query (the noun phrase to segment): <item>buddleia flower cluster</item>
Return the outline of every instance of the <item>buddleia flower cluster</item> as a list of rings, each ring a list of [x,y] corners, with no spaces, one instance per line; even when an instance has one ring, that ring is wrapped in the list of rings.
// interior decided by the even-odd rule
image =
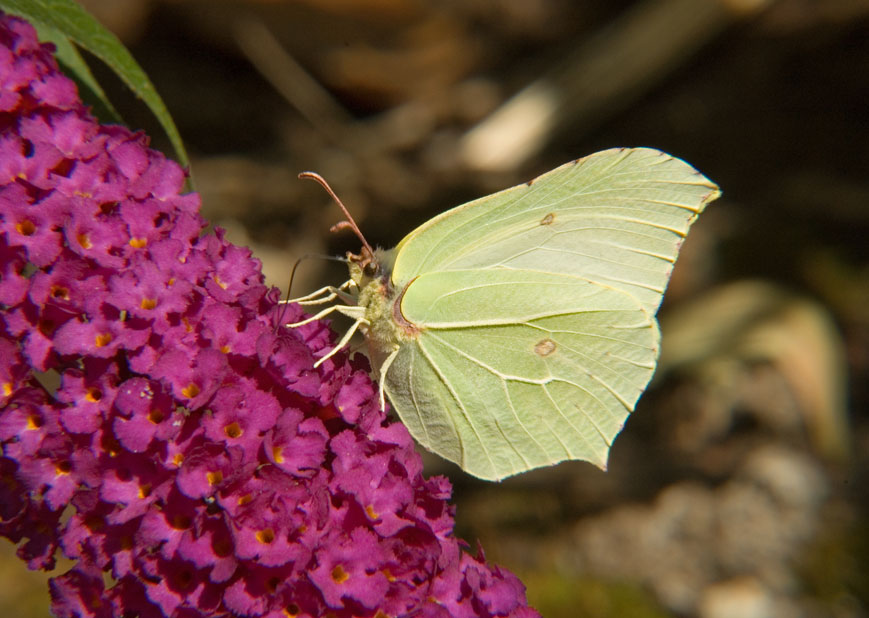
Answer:
[[[312,363],[334,344],[332,333],[320,321],[295,329],[276,328],[277,320],[299,321],[300,309],[278,305],[278,291],[265,287],[258,260],[217,233],[206,234],[197,194],[182,194],[185,170],[148,147],[147,137],[118,126],[98,125],[79,100],[74,84],[59,72],[50,46],[39,44],[32,26],[19,19],[0,15],[0,490],[0,530],[31,569],[52,569],[61,554],[74,565],[50,581],[52,611],[58,617],[161,616],[331,617],[533,617],[517,577],[465,551],[454,535],[449,481],[425,476],[406,429],[383,414],[364,359],[335,356],[315,370]]]

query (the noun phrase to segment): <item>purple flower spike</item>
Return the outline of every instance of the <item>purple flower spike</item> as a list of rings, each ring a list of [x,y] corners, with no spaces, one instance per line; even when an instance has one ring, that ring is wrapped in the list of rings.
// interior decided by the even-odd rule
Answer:
[[[464,616],[537,616],[527,605],[522,584],[511,574],[463,552],[453,532],[450,484],[442,477],[426,479],[406,428],[384,416],[365,359],[337,355],[315,370],[312,363],[334,344],[334,336],[322,321],[294,329],[276,328],[276,320],[299,321],[301,309],[277,305],[278,291],[265,288],[259,265],[247,249],[231,246],[220,232],[205,236],[196,194],[180,195],[185,175],[179,166],[147,147],[147,138],[120,127],[98,125],[79,101],[73,83],[60,73],[47,45],[41,47],[27,22],[0,14],[0,444],[0,533],[18,545],[18,554],[32,568],[51,569],[58,550],[75,565],[50,583],[54,615],[103,618],[122,616],[189,618],[212,616],[376,618]]]

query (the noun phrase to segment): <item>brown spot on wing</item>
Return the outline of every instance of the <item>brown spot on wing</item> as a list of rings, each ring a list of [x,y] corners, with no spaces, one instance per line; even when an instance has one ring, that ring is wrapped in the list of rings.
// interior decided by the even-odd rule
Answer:
[[[546,338],[538,342],[534,347],[534,351],[538,356],[545,357],[550,355],[555,352],[557,348],[557,344],[553,340]]]
[[[540,225],[549,225],[553,223],[555,219],[555,213],[549,213],[543,217],[540,222]]]

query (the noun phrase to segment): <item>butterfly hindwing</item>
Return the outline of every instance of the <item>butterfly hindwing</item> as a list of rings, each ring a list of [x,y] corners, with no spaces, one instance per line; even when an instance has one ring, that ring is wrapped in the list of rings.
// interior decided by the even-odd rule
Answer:
[[[649,313],[624,292],[572,276],[505,269],[434,272],[418,277],[407,289],[400,306],[405,317],[423,329],[416,341],[405,344],[386,377],[387,395],[416,440],[480,478],[496,479],[567,459],[585,459],[603,467],[610,445],[651,376],[657,354],[658,331]]]

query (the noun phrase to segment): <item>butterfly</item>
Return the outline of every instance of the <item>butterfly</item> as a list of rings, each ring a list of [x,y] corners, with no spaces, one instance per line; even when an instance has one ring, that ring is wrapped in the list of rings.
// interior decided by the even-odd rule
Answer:
[[[342,349],[358,329],[365,335],[383,406],[386,397],[417,442],[477,477],[492,481],[565,460],[585,460],[605,469],[609,449],[654,373],[661,338],[655,317],[687,230],[707,204],[720,196],[718,187],[685,162],[653,148],[610,149],[567,163],[531,181],[450,209],[413,230],[393,250],[372,249],[335,193],[322,181],[348,218],[336,227],[351,227],[363,241],[360,254],[348,254],[350,278],[338,287],[329,286],[296,300],[305,306],[339,301],[293,327],[338,311],[355,321],[345,335],[318,363]]]

